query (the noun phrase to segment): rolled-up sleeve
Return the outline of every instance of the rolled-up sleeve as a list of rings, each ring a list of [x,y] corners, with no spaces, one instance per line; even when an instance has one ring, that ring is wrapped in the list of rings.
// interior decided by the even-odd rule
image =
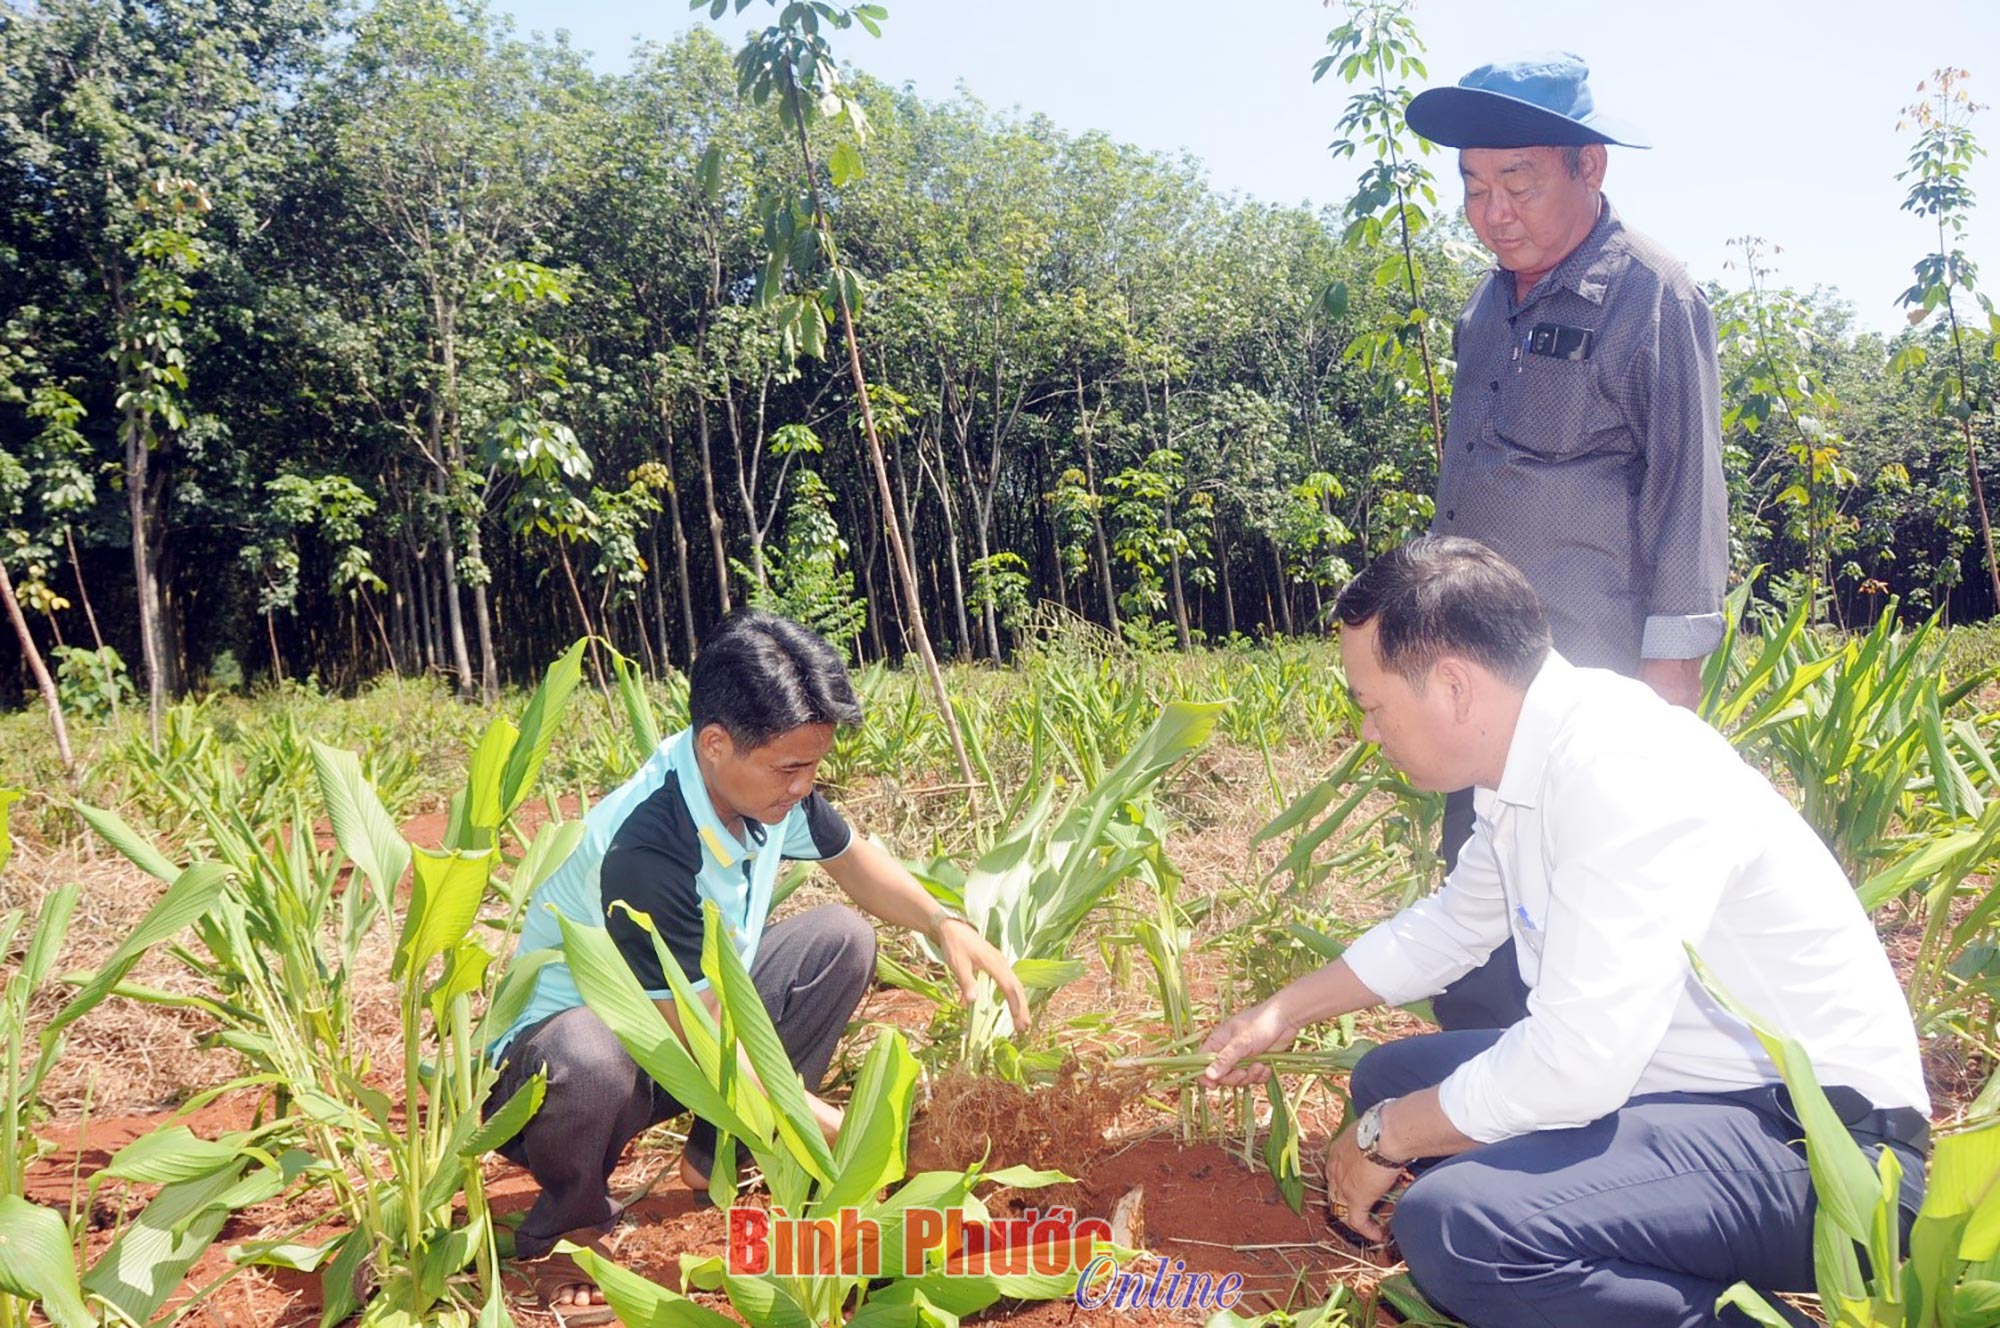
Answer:
[[[1727,493],[1722,467],[1718,368],[1714,327],[1710,309],[1698,290],[1681,295],[1670,289],[1662,291],[1657,336],[1637,353],[1631,372],[1644,383],[1640,447],[1645,462],[1637,512],[1646,608],[1640,656],[1651,659],[1698,659],[1714,650],[1723,636],[1722,608],[1728,564]]]
[[[1358,979],[1387,1004],[1398,1005],[1432,996],[1482,963],[1508,936],[1507,906],[1488,821],[1479,820],[1443,889],[1399,912],[1358,938],[1341,956]]]
[[[1666,1034],[1691,971],[1683,943],[1699,938],[1732,871],[1733,838],[1692,812],[1688,796],[1677,796],[1673,778],[1643,756],[1626,754],[1550,783],[1543,806],[1561,809],[1544,824],[1552,870],[1538,981],[1528,996],[1528,1017],[1511,1028],[1486,1052],[1462,1065],[1440,1085],[1440,1106],[1455,1127],[1482,1144],[1540,1130],[1579,1127],[1616,1109],[1626,1101]]]

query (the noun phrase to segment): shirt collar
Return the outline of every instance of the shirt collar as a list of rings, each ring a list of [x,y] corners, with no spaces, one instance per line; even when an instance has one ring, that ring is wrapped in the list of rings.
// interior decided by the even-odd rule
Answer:
[[[694,751],[692,727],[684,730],[672,740],[672,761],[679,778],[680,790],[699,837],[721,867],[730,868],[742,860],[755,857],[766,841],[764,829],[759,823],[745,820],[745,830],[753,842],[749,847],[727,828],[714,807]]]
[[[1595,304],[1602,304],[1608,288],[1612,268],[1623,249],[1623,226],[1608,196],[1600,195],[1599,215],[1591,230],[1576,248],[1544,276],[1517,307],[1524,309],[1555,288],[1566,289]],[[1511,302],[1513,289],[1512,274],[1500,269]]]
[[[1531,807],[1536,804],[1555,731],[1571,706],[1576,668],[1552,648],[1525,694],[1496,793],[1497,800],[1516,806]]]

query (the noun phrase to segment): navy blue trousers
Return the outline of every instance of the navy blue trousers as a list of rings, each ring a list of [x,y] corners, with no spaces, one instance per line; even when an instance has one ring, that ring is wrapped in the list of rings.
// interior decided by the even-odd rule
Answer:
[[[1425,1165],[1394,1210],[1391,1227],[1415,1284],[1436,1306],[1474,1328],[1543,1328],[1596,1325],[1624,1328],[1677,1328],[1750,1322],[1733,1309],[1718,1316],[1714,1302],[1727,1287],[1742,1280],[1764,1291],[1812,1291],[1814,1284],[1812,1240],[1813,1194],[1799,1128],[1781,1087],[1734,1093],[1647,1095],[1586,1126],[1519,1136]],[[1377,1048],[1359,1062],[1350,1081],[1355,1110],[1435,1085],[1502,1036],[1498,1029],[1421,1035]],[[1923,1193],[1924,1157],[1915,1147],[1891,1142],[1903,1167],[1905,1232]],[[1856,1130],[1864,1146],[1885,1142]]]

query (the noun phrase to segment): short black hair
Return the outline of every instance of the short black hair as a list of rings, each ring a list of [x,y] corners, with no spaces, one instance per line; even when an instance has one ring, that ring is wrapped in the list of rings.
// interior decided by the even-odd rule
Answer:
[[[1334,609],[1340,621],[1351,628],[1375,620],[1377,653],[1382,665],[1419,687],[1440,656],[1454,653],[1472,659],[1511,685],[1524,688],[1534,679],[1552,646],[1544,607],[1524,576],[1501,556],[1474,539],[1426,534],[1372,561],[1342,592]]]
[[[720,724],[740,748],[755,749],[796,728],[813,724],[853,724],[862,721],[862,710],[841,656],[825,639],[795,621],[758,609],[742,609],[726,617],[706,638],[689,671],[689,722],[697,734],[711,724]]]

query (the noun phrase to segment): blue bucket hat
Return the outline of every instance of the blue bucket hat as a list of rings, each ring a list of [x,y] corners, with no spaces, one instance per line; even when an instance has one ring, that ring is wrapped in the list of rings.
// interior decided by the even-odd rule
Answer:
[[[1509,62],[1483,65],[1467,74],[1456,87],[1428,89],[1410,100],[1405,121],[1414,132],[1433,142],[1453,148],[1504,148],[1606,144],[1638,148],[1647,147],[1635,129],[1597,113],[1589,85],[1587,63],[1574,53],[1560,52]]]

